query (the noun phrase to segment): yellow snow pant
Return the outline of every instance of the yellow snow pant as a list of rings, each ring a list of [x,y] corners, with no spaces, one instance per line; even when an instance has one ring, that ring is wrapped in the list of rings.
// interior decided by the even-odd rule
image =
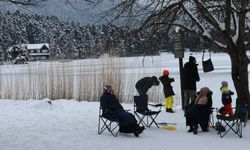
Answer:
[[[170,96],[164,99],[166,99],[165,107],[168,109],[172,109],[173,107],[173,105],[174,101],[173,96]]]

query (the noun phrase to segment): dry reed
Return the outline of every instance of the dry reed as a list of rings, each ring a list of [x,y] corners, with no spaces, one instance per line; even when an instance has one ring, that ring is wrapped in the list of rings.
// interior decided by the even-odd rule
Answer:
[[[113,86],[115,94],[121,102],[126,102],[128,103],[133,101],[133,96],[137,94],[134,85],[141,78],[147,76],[160,76],[160,70],[154,70],[149,73],[143,66],[137,69],[127,69],[126,66],[125,58],[119,58],[106,55],[100,59],[86,60],[80,60],[69,62],[34,62],[23,65],[13,65],[13,70],[6,73],[0,68],[0,78],[1,90],[0,95],[2,99],[41,99],[48,98],[53,100],[58,99],[74,99],[80,101],[98,101],[102,93],[102,86],[105,84],[109,84]],[[149,97],[152,102],[162,102],[163,98],[162,86],[158,87],[153,87],[149,91]],[[159,72],[156,75],[155,72]]]

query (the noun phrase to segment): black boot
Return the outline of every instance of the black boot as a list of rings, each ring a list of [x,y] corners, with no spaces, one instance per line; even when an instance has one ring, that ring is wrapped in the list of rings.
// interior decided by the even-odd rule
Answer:
[[[197,134],[198,130],[197,132],[198,128],[198,125],[194,125],[193,128],[193,133],[196,134]]]
[[[139,137],[139,133],[140,134],[144,131],[145,127],[143,126],[140,127],[139,125],[136,125],[133,131],[134,135],[137,137]]]
[[[187,132],[193,132],[193,127],[191,125],[190,128]]]
[[[139,137],[139,134],[135,132],[134,131],[134,135],[137,137]]]
[[[139,135],[142,131],[139,127],[137,128],[135,128],[133,132],[136,137],[139,137]]]
[[[168,112],[173,113],[175,112],[170,108]]]

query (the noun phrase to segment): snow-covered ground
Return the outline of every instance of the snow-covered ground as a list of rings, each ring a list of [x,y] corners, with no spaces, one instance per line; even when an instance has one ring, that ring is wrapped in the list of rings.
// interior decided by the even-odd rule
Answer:
[[[162,111],[156,120],[159,122],[168,122],[177,123],[176,130],[172,131],[154,127],[148,128],[138,138],[131,134],[119,134],[114,138],[110,133],[106,132],[99,135],[97,133],[99,102],[87,102],[88,100],[80,102],[73,100],[58,100],[52,101],[52,105],[48,104],[49,99],[37,100],[0,100],[0,150],[81,150],[85,149],[94,150],[126,150],[130,149],[143,150],[180,150],[185,149],[189,150],[203,149],[201,150],[220,149],[234,150],[237,149],[246,149],[250,147],[250,130],[249,123],[243,129],[243,138],[238,137],[230,131],[224,138],[220,138],[216,131],[213,129],[205,133],[199,131],[197,136],[192,133],[187,133],[187,129],[185,125],[185,120],[183,112],[180,108],[180,100],[178,76],[178,60],[164,55],[152,57],[154,64],[154,70],[161,70],[166,68],[171,70],[171,76],[175,78],[174,89],[176,91],[175,102],[175,109],[176,113],[172,114]],[[227,80],[229,83],[229,88],[235,92],[230,75],[230,61],[228,56],[224,54],[212,54],[212,60],[215,66],[215,71],[208,73],[203,73],[201,69],[201,54],[194,54],[198,61],[201,80],[198,84],[198,88],[203,86],[207,86],[213,90],[213,101],[215,107],[221,107],[219,87],[222,80]],[[123,103],[122,105],[127,109],[133,110],[133,104]],[[138,64],[134,63],[133,67],[140,69],[148,69],[146,68],[140,68]],[[128,58],[126,61],[134,60],[139,58]],[[188,55],[185,56],[184,62],[188,60]],[[167,60],[163,58],[168,58],[166,65],[162,62]],[[233,96],[234,104],[236,96]],[[149,93],[153,91],[154,87]]]

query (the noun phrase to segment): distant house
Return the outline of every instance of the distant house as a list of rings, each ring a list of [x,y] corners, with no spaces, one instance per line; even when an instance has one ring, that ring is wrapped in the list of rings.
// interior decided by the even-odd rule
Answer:
[[[49,59],[50,53],[49,45],[48,43],[44,43],[42,44],[25,44],[25,46],[28,52],[29,58],[29,60],[47,60]]]

